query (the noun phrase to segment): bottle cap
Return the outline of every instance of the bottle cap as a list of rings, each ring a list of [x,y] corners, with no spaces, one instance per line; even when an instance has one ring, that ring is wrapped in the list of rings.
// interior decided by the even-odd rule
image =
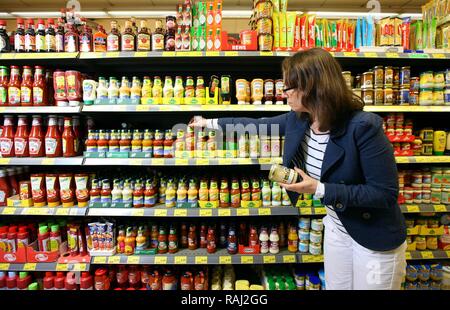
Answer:
[[[48,232],[48,230],[47,226],[43,226],[39,227],[39,232],[40,234],[44,234]]]
[[[19,278],[22,279],[27,277],[28,276],[28,272],[19,272]]]
[[[28,287],[28,290],[38,290],[39,288],[38,283],[34,282],[35,283],[31,283]]]
[[[59,232],[59,226],[57,225],[52,225],[51,228],[51,232]]]
[[[49,18],[48,20],[47,18],[47,23],[50,24],[54,24],[54,19],[53,18]]]
[[[8,277],[13,278],[17,276],[17,273],[15,272],[8,272]]]

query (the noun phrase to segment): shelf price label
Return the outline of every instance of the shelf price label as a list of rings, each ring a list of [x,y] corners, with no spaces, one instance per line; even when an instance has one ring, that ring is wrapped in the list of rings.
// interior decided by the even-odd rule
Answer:
[[[419,213],[420,211],[419,206],[417,205],[407,205],[406,208],[407,208],[407,212],[410,213]]]
[[[325,215],[326,213],[326,208],[322,207],[318,207],[314,209],[315,213],[315,214],[320,215]]]
[[[138,256],[132,255],[134,256],[128,256],[127,259],[127,264],[139,264],[140,262],[140,257]]]
[[[25,263],[24,266],[24,271],[35,271],[37,266],[37,263]]]
[[[10,264],[8,263],[0,263],[0,269],[1,271],[5,271],[9,270],[10,266]]]
[[[283,258],[283,263],[295,263],[296,261],[295,255],[284,255]]]
[[[344,56],[347,57],[357,57],[357,56],[356,52],[344,52]]]
[[[276,52],[276,55],[279,56],[284,57],[288,57],[290,56],[290,52]]]
[[[300,207],[300,214],[303,215],[312,215],[312,208],[308,207]]]
[[[70,209],[66,208],[59,208],[57,209],[55,214],[58,215],[69,215],[70,211]]]
[[[106,52],[105,57],[108,58],[115,58],[119,57],[120,53],[121,52]]]
[[[174,216],[185,217],[187,216],[188,212],[188,210],[186,209],[178,209],[174,210]]]
[[[450,258],[450,250],[446,250],[448,251],[445,251],[448,258]]]
[[[106,257],[102,256],[95,256],[97,257],[93,257],[93,263],[96,264],[106,264]]]
[[[272,56],[274,55],[272,51],[260,51],[260,56]]]
[[[201,265],[208,264],[208,257],[206,256],[199,256],[195,257],[195,264],[197,264]]]
[[[423,259],[431,259],[435,258],[433,252],[429,251],[425,251],[421,252],[421,255]]]
[[[220,52],[216,51],[207,51],[206,54],[206,56],[211,57],[215,57],[220,56]]]
[[[378,57],[377,53],[373,52],[365,52],[364,55],[366,58],[376,58]]]
[[[237,209],[237,216],[249,216],[250,212],[249,213],[249,209],[241,208],[239,209]]]
[[[212,215],[212,210],[210,209],[201,209],[199,213],[199,216],[204,217],[211,217]]]
[[[231,264],[232,262],[231,256],[220,256],[219,259],[219,264]]]
[[[161,264],[163,265],[167,264],[167,256],[156,256],[154,262],[154,264]]]
[[[152,159],[152,165],[156,165],[161,166],[165,165],[165,159],[161,158],[155,158],[157,159]]]
[[[232,165],[232,163],[233,159],[229,158],[222,158],[224,159],[219,159],[218,161],[219,165]]]
[[[239,53],[236,51],[225,51],[225,56],[230,57],[234,57],[239,56]]]
[[[231,210],[229,209],[219,209],[218,212],[218,216],[231,216]]]
[[[155,209],[155,211],[154,216],[159,217],[166,217],[167,215],[168,210],[162,209]]]
[[[242,256],[241,259],[241,264],[253,264],[254,262],[254,257],[252,256]]]
[[[447,207],[444,205],[434,205],[434,208],[435,212],[447,212]]]
[[[122,258],[119,256],[112,256],[108,258],[108,264],[120,264],[120,260]]]
[[[180,264],[184,265],[187,264],[187,257],[185,256],[176,256],[174,260],[174,264]]]
[[[203,56],[202,52],[200,51],[190,51],[192,52],[187,52],[179,53],[178,55],[182,56],[193,57],[199,57]]]
[[[143,161],[142,159],[129,159],[129,165],[136,166],[141,166]]]
[[[73,267],[73,271],[85,271],[87,266],[86,263],[76,263],[78,264],[74,264]]]
[[[165,57],[175,57],[176,55],[176,53],[175,52],[165,51],[167,52],[162,52],[162,56]]]
[[[273,255],[267,255],[263,256],[263,263],[266,264],[272,263],[276,263],[276,257]]]
[[[16,208],[10,207],[6,207],[5,209],[4,207],[2,214],[5,215],[14,215],[15,213]]]
[[[389,58],[399,58],[399,54],[397,53],[386,53],[386,57]]]
[[[210,160],[207,158],[203,158],[201,159],[196,159],[196,165],[208,165],[210,164]]]
[[[303,255],[302,258],[302,262],[307,263],[313,263],[322,262],[323,260],[323,256],[321,255]]]
[[[412,259],[411,252],[408,252],[408,250],[405,254],[405,259],[407,260],[411,260]]]
[[[146,210],[142,209],[135,209],[137,210],[132,210],[131,212],[131,216],[140,217],[144,216],[144,211]]]
[[[175,165],[185,166],[188,165],[189,162],[188,159],[175,159]]]
[[[55,163],[55,159],[53,158],[45,158],[44,160],[43,158],[41,164],[44,165],[54,165]]]
[[[271,211],[273,211],[269,208],[261,208],[259,209],[258,210],[258,215],[263,216],[269,216],[271,215]]]
[[[136,107],[136,111],[150,111],[151,107],[150,105],[137,105]]]
[[[68,269],[68,265],[66,264],[57,264],[56,267],[56,271],[67,271]]]
[[[148,52],[135,52],[134,55],[134,57],[146,57],[148,56]]]
[[[432,54],[433,58],[440,59],[444,59],[446,58],[444,54],[440,53],[434,53],[436,54]]]
[[[0,165],[8,165],[10,161],[10,158],[0,158]]]

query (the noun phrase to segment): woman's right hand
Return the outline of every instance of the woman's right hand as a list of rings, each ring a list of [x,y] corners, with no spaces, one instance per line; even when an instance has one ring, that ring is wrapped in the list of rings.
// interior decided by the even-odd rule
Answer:
[[[189,127],[196,128],[202,128],[207,126],[207,119],[206,119],[201,116],[194,116],[190,121],[188,125]]]

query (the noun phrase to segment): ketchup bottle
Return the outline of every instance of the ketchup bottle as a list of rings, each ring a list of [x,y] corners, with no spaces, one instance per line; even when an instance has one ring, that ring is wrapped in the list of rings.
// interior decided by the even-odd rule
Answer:
[[[6,171],[7,170],[1,169],[0,170],[0,206],[6,206],[7,204],[7,198],[11,196],[12,190],[6,177],[7,176]]]
[[[48,124],[47,132],[45,138],[45,152],[47,157],[61,157],[62,153],[62,149],[61,136],[57,127],[57,117],[54,115],[50,115],[49,119]]]
[[[47,272],[46,271],[45,276],[43,279],[43,286],[44,290],[54,290],[54,281],[55,277],[53,273],[54,272]]]
[[[90,272],[82,272],[80,280],[80,290],[93,290],[93,277],[88,273]]]
[[[76,156],[76,137],[73,130],[72,125],[72,119],[69,117],[65,117],[64,120],[64,130],[62,136],[62,144],[63,156],[66,157],[72,157]]]
[[[21,105],[24,106],[32,106],[33,102],[32,103],[32,98],[33,80],[32,71],[31,67],[27,66],[23,66],[23,76],[20,90],[21,98]]]
[[[29,147],[29,153],[30,157],[42,157],[45,155],[44,142],[44,134],[42,128],[42,121],[41,116],[37,115],[33,115],[32,118],[32,125],[30,134],[28,139]]]
[[[57,272],[56,277],[54,279],[54,289],[57,290],[65,290],[65,276],[63,272]]]
[[[32,280],[31,274],[30,276],[28,273],[29,272],[21,272],[19,273],[19,277],[17,280],[17,289],[20,290],[28,290],[28,285],[31,284]]]
[[[20,90],[21,86],[20,75],[20,70],[18,66],[11,66],[11,72],[8,90],[8,99],[9,105],[14,106],[19,106],[21,101],[21,95]]]
[[[35,70],[33,86],[33,105],[36,106],[44,106],[48,104],[48,94],[45,76],[44,72],[44,68],[41,66],[35,66]]]
[[[13,121],[13,116],[9,115],[5,115],[4,117],[4,121],[2,133],[0,137],[0,150],[2,157],[14,157],[15,154],[14,149],[14,137],[15,135]]]
[[[76,281],[76,276],[74,272],[68,272],[65,281],[65,290],[76,290],[78,289]]]
[[[28,157],[29,155],[28,139],[29,137],[27,121],[27,116],[23,115],[19,115],[17,130],[15,134],[14,140],[14,144],[15,156],[18,157]]]
[[[16,177],[16,171],[14,167],[10,168],[8,168],[6,169],[8,177],[8,180],[12,190],[12,195],[15,195],[20,193],[20,189],[19,184]]]

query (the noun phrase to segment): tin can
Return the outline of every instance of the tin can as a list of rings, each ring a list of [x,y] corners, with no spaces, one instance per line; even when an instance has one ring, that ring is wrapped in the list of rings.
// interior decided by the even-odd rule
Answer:
[[[374,69],[374,86],[377,87],[383,87],[384,81],[384,67],[382,66],[376,66]]]
[[[400,85],[402,86],[406,86],[406,84],[409,88],[410,82],[410,78],[411,68],[408,66],[404,66],[406,67],[402,67],[400,73]]]
[[[394,72],[393,67],[389,66],[387,66],[386,68],[385,66],[384,77],[384,86],[387,87],[392,87],[394,83]]]
[[[320,243],[310,243],[309,246],[309,252],[313,255],[321,255],[322,253],[322,247]]]
[[[418,77],[411,77],[410,80],[410,90],[413,91],[417,91],[417,93],[420,89],[420,78]]]
[[[446,105],[450,105],[450,87],[447,87],[444,92],[444,104]]]
[[[434,76],[434,88],[437,89],[442,89],[446,86],[445,73],[446,72],[441,71],[440,72],[436,72]]]
[[[401,105],[408,105],[410,102],[410,92],[409,87],[403,87],[400,89],[399,100],[400,98],[399,103]]]
[[[393,104],[395,105],[399,105],[400,103],[400,92],[399,88],[393,88]]]
[[[384,91],[384,105],[393,105],[394,102],[393,97],[393,89],[391,88],[385,88]]]
[[[433,90],[431,89],[421,89],[419,96],[419,104],[423,106],[433,105],[434,101],[434,97]]]
[[[311,220],[310,218],[302,217],[301,217],[299,221],[298,227],[300,228],[298,229],[304,229],[309,231],[309,230],[311,227]]]
[[[318,231],[312,231],[314,230],[310,231],[309,237],[310,243],[312,243],[321,244],[322,242],[323,236],[322,232]]]
[[[446,204],[450,204],[450,189],[448,188],[444,188],[442,191],[441,199],[441,203]]]
[[[272,19],[270,18],[264,17],[257,19],[257,28],[258,34],[272,33]]]
[[[372,89],[374,85],[373,81],[374,79],[374,73],[372,72],[365,72],[364,74],[363,72],[361,87],[363,89]]]
[[[393,70],[393,86],[395,87],[399,87],[400,85],[400,68],[398,67],[394,67]]]
[[[346,83],[346,85],[350,88],[352,88],[352,79],[351,72],[349,71],[343,71],[342,74]]]
[[[374,90],[372,89],[363,89],[362,92],[362,98],[365,104],[368,105],[373,105],[374,101]]]
[[[323,220],[321,219],[313,219],[311,222],[311,229],[317,231],[323,231],[324,226],[323,224]]]
[[[258,42],[259,50],[262,51],[270,51],[272,50],[273,42],[273,35],[268,33],[264,34],[259,34],[258,37]]]
[[[412,105],[418,105],[419,103],[419,92],[411,91],[409,93],[409,104]]]
[[[429,71],[421,73],[420,78],[420,89],[429,89],[434,87],[434,74],[432,71]]]
[[[298,233],[299,237],[299,240],[302,241],[309,241],[310,239],[310,231],[306,229],[299,229]]]
[[[300,241],[299,244],[299,252],[302,253],[308,253],[309,249],[309,241],[303,240],[305,241]]]
[[[359,88],[355,88],[353,89],[352,90],[353,94],[358,97],[362,98],[362,90]]]
[[[20,191],[20,200],[26,200],[32,198],[31,189],[31,181],[20,181],[19,185]]]
[[[433,96],[433,104],[436,105],[444,105],[444,90],[442,89],[434,89]]]
[[[384,89],[379,87],[376,87],[374,90],[374,105],[383,105],[384,103]]]

